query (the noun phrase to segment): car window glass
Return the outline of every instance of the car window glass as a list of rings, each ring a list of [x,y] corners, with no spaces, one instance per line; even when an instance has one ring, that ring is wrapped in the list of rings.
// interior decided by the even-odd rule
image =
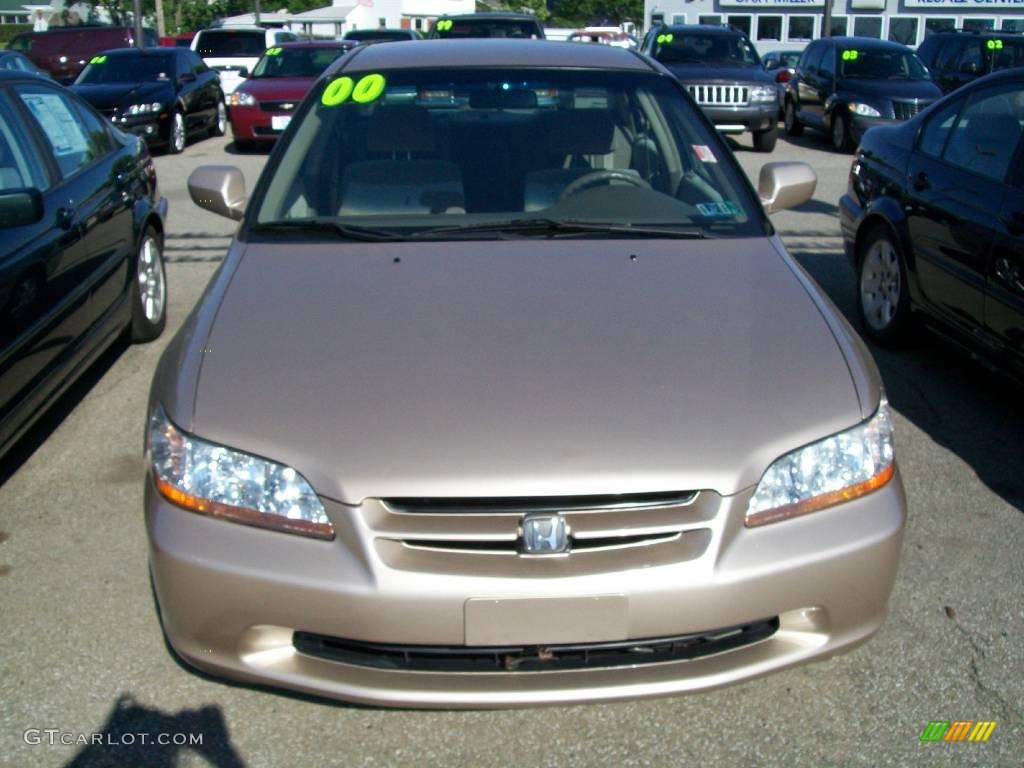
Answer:
[[[106,154],[111,149],[111,140],[106,127],[101,120],[90,112],[79,110],[68,95],[53,89],[37,86],[18,86],[15,90],[38,124],[41,133],[50,145],[62,177],[67,178]]]
[[[27,188],[34,188],[44,190],[48,187],[47,177],[41,160],[34,151],[34,146],[24,134],[9,105],[4,101],[0,101],[0,191]]]
[[[960,99],[952,102],[931,115],[922,132],[918,147],[919,151],[931,157],[941,157],[947,141],[964,101]]]
[[[741,35],[694,33],[676,31],[663,36],[661,42],[656,43],[654,58],[663,63],[690,63],[755,65],[759,61],[752,45]]]
[[[805,52],[802,57],[800,66],[810,73],[815,74],[817,73],[820,62],[824,49],[824,45],[816,45],[812,44]]]
[[[306,111],[272,176],[263,199],[252,201],[257,223],[326,218],[344,223],[409,231],[544,217],[622,226],[696,227],[704,231],[745,235],[762,234],[760,215],[721,140],[701,122],[673,79],[647,74],[553,70],[459,71],[408,70],[391,73],[348,73],[316,88],[311,95],[315,107]]]
[[[958,38],[951,38],[944,42],[941,46],[935,59],[934,68],[936,71],[943,72],[955,71],[961,50],[965,41]]]
[[[166,53],[155,54],[145,53],[135,53],[124,55],[99,56],[94,58],[83,71],[76,82],[80,84],[99,84],[145,82],[166,82],[174,76],[175,60],[174,51]]]
[[[957,63],[957,67],[960,71],[967,72],[980,72],[983,65],[981,39],[971,39],[964,42],[964,47]]]
[[[1024,120],[1024,109],[1017,94],[1018,86],[1005,86],[975,93],[964,110],[949,139],[943,156],[948,162],[989,178],[1001,181],[1005,178],[1022,132]]]
[[[835,68],[834,63],[835,47],[826,44],[823,48],[823,54],[820,60],[818,74],[825,79],[832,79],[835,75]]]

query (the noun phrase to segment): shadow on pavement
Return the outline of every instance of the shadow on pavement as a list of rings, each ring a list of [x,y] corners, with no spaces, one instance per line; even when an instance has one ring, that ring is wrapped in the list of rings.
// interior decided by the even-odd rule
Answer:
[[[97,742],[86,746],[67,764],[65,768],[96,768],[100,767],[123,768],[142,766],[149,768],[176,768],[185,753],[193,752],[203,757],[209,765],[219,768],[244,768],[244,763],[231,741],[224,715],[220,707],[212,705],[171,714],[139,704],[129,695],[122,695],[117,700],[104,726],[92,739]]]
[[[969,465],[986,486],[1020,511],[1024,513],[1024,451],[1020,448],[1024,427],[1024,403],[1020,396],[1021,384],[985,367],[960,348],[929,332],[920,329],[902,348],[886,348],[867,343],[881,371],[889,401],[898,412]],[[855,280],[853,268],[842,253],[809,253],[794,249],[794,256],[822,287],[858,332],[860,328],[856,313]]]

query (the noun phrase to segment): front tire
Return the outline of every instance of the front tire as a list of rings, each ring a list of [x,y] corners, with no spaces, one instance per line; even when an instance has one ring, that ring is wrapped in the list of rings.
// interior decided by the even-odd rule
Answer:
[[[225,135],[228,123],[228,117],[227,108],[222,94],[218,99],[214,122],[210,130],[210,136],[215,137],[220,137]]]
[[[831,137],[833,149],[838,152],[847,153],[851,152],[853,148],[851,137],[850,124],[848,116],[838,111],[834,111],[832,115],[831,128]]]
[[[874,341],[884,344],[893,345],[905,339],[910,322],[910,304],[906,265],[901,249],[893,232],[887,226],[876,224],[866,235],[858,264],[857,299],[858,314],[865,334]]]
[[[795,102],[791,99],[787,99],[785,106],[784,119],[784,124],[787,135],[793,137],[799,137],[803,132],[803,126],[796,114]]]
[[[777,126],[773,126],[768,130],[752,132],[754,151],[761,152],[772,152],[776,145],[778,134],[778,130]]]
[[[176,110],[172,113],[169,131],[168,154],[179,154],[184,150],[187,140],[186,128],[184,116],[180,111]]]
[[[166,303],[167,295],[165,267],[162,251],[162,240],[158,232],[151,226],[146,229],[140,242],[135,261],[134,277],[131,289],[131,301],[132,313],[130,329],[130,337],[133,342],[149,342],[160,336],[166,324]]]

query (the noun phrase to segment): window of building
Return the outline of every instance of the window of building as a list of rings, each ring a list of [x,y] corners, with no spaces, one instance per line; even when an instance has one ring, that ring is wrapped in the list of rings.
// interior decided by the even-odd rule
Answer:
[[[1024,32],[1024,19],[1018,18],[1008,19],[1010,18],[1003,18],[1001,26],[1001,30],[1013,32]]]
[[[687,23],[687,18],[686,14],[672,14],[672,25],[683,25]]]
[[[913,47],[917,44],[918,25],[919,19],[916,17],[890,17],[888,38],[889,40]]]
[[[882,18],[874,16],[870,17],[866,16],[858,16],[854,18],[854,36],[867,37],[880,39],[882,36]]]
[[[423,28],[423,19],[417,17],[414,21],[414,28],[420,32]]]
[[[706,25],[711,25],[718,26],[722,23],[720,15],[700,15],[698,21],[699,24]]]
[[[757,40],[782,41],[782,27],[783,17],[774,15],[764,15],[758,17],[757,32]]]
[[[727,17],[727,24],[731,27],[741,30],[747,37],[751,36],[752,17],[748,15],[731,15]]]
[[[660,25],[664,23],[664,13],[651,13],[651,26]]]
[[[830,36],[833,37],[846,36],[848,29],[848,17],[844,16],[833,16],[831,20],[830,29]]]
[[[964,18],[962,24],[964,31],[982,31],[995,29],[995,18]]]
[[[955,18],[947,17],[933,17],[925,19],[925,36],[934,33],[953,30],[957,27]]]
[[[811,16],[790,16],[788,21],[789,23],[787,40],[810,40],[814,39],[814,27],[815,17]]]

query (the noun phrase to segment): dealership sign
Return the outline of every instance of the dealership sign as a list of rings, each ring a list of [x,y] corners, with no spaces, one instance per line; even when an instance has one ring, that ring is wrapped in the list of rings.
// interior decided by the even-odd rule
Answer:
[[[904,7],[909,8],[953,8],[964,9],[971,8],[984,9],[1009,8],[1024,9],[1024,0],[904,0]]]
[[[825,4],[825,0],[720,0],[719,5],[722,7],[735,7],[739,6],[746,7],[756,6],[763,7],[810,7],[823,8]]]

